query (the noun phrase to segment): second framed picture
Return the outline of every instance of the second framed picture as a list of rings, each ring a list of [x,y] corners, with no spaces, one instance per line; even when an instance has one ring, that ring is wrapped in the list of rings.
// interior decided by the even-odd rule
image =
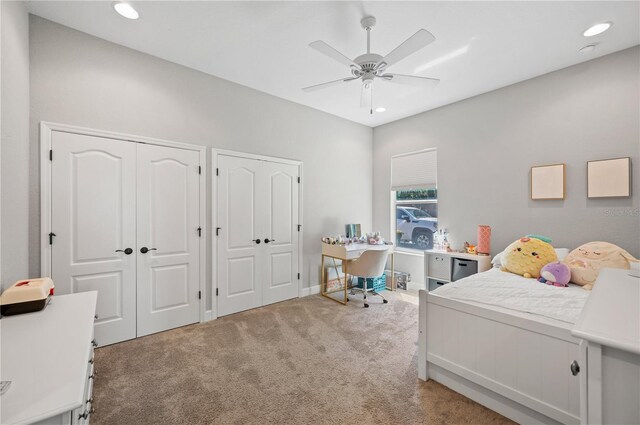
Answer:
[[[587,194],[588,198],[600,198],[631,197],[631,158],[627,157],[592,161],[587,162]]]

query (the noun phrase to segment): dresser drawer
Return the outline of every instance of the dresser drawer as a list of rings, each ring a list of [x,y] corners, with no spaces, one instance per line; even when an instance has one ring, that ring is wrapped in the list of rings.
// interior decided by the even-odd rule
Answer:
[[[448,281],[450,278],[449,274],[450,266],[449,268],[450,257],[445,255],[433,254],[427,254],[427,273],[428,277],[438,279],[444,280]]]
[[[428,279],[428,291],[430,292],[435,290],[442,286],[443,286],[448,283],[447,282],[438,280],[436,279]]]
[[[456,281],[475,274],[478,272],[478,262],[473,260],[469,260],[457,258],[453,258],[452,275],[451,280]]]

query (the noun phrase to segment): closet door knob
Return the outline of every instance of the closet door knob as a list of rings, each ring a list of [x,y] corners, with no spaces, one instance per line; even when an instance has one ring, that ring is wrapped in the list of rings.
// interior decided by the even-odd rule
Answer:
[[[258,238],[257,240],[256,238],[254,242],[257,244],[260,244],[261,242],[262,241]]]
[[[274,242],[276,241],[273,239],[265,238],[264,241],[265,243]]]
[[[122,252],[127,255],[129,255],[133,253],[133,249],[131,248],[127,248],[124,250],[117,250],[114,252]]]
[[[574,376],[578,375],[580,371],[580,367],[577,361],[574,360],[571,364],[570,367],[571,372],[573,376]]]
[[[156,248],[152,248],[142,247],[140,250],[141,253],[144,254],[145,254],[150,251],[154,251],[158,249]]]

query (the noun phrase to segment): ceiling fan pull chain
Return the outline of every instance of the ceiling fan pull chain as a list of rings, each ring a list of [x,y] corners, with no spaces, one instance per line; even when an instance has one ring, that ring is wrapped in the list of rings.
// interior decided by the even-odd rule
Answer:
[[[372,108],[373,102],[373,86],[371,86],[371,90],[370,103],[370,115],[373,115],[373,106]]]

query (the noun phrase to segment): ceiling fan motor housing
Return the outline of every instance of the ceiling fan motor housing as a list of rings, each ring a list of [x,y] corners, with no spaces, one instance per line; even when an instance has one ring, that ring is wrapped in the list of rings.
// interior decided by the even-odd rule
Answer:
[[[382,71],[382,67],[375,68],[378,64],[383,58],[381,55],[373,53],[366,53],[361,55],[354,59],[354,62],[358,64],[362,68],[359,70],[354,67],[353,66],[352,71],[353,75],[358,77],[362,76],[366,74],[376,74],[376,71]]]

